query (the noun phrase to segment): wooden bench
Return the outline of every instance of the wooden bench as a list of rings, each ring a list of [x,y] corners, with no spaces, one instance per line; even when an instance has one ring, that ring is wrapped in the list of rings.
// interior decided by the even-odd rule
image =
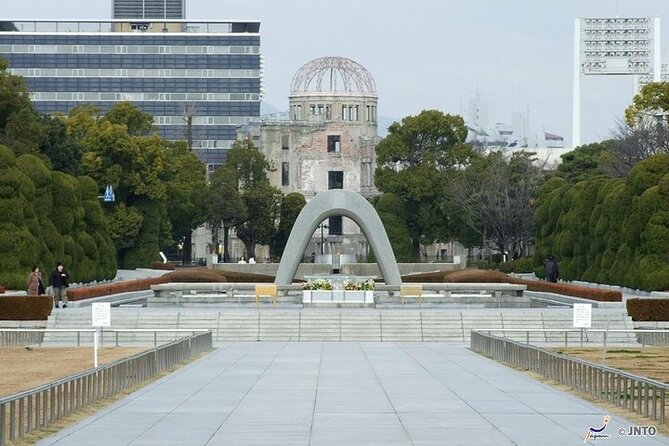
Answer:
[[[278,293],[278,289],[276,284],[255,284],[255,294],[256,304],[259,308],[260,298],[263,296],[267,296],[271,297],[272,305],[275,307]]]
[[[400,298],[402,305],[405,305],[407,297],[414,297],[418,300],[419,306],[422,306],[423,288],[422,284],[402,284],[400,288]]]

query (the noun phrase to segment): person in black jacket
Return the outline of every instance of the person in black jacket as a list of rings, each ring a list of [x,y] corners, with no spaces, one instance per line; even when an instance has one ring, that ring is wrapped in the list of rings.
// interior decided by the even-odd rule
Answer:
[[[59,301],[63,302],[62,308],[67,308],[67,297],[66,290],[68,286],[68,281],[69,275],[64,268],[64,265],[60,262],[58,262],[55,270],[51,273],[49,282],[53,289],[54,304],[57,306]]]
[[[555,257],[550,253],[544,263],[544,268],[546,280],[550,282],[557,282],[559,277],[559,267]]]

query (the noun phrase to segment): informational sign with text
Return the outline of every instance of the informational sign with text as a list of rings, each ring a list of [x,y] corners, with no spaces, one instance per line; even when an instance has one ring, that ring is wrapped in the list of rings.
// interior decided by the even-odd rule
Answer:
[[[576,328],[591,328],[592,312],[592,304],[573,304],[573,326]]]
[[[111,326],[111,310],[110,303],[107,302],[103,303],[92,303],[92,327],[107,327]]]

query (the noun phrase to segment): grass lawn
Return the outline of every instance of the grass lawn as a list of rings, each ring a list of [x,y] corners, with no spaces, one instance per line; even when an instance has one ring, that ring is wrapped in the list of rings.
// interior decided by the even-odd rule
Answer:
[[[553,348],[553,351],[581,359],[615,368],[641,376],[643,376],[669,384],[669,347],[633,347],[623,348],[615,347],[607,349],[605,358],[603,358],[603,352],[602,348]]]
[[[88,370],[93,368],[93,348],[86,347],[1,347],[0,355],[0,397],[6,396],[33,388],[67,376]],[[98,356],[99,365],[104,365],[146,350],[142,348],[122,348],[116,347],[99,349]]]

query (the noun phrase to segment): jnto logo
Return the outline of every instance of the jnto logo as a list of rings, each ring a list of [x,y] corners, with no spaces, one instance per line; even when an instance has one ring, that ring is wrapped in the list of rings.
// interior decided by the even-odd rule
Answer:
[[[603,420],[603,426],[599,427],[600,428],[594,427],[589,427],[588,431],[585,437],[584,442],[585,443],[591,440],[596,441],[600,439],[605,439],[610,438],[610,435],[603,433],[608,426],[611,419],[611,415],[606,415]]]

